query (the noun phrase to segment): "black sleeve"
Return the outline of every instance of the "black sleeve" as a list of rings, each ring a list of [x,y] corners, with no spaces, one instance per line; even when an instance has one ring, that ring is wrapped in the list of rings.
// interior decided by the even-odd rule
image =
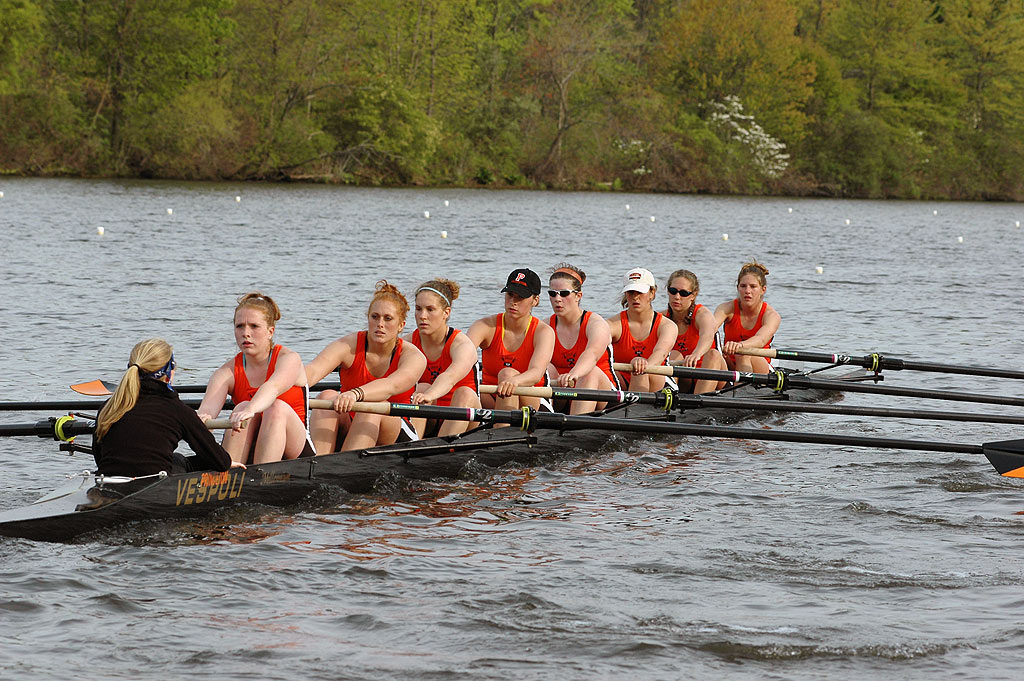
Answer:
[[[192,467],[197,470],[208,469],[222,471],[228,470],[231,465],[231,458],[218,442],[193,409],[178,400],[174,400],[180,408],[180,420],[183,430],[183,438],[195,452],[199,465]]]

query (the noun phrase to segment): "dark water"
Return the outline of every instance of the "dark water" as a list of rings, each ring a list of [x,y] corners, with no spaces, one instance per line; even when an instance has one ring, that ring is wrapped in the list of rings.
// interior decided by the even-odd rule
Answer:
[[[323,495],[297,511],[240,509],[211,521],[132,528],[70,546],[0,538],[0,678],[535,679],[647,678],[816,679],[1017,679],[1024,652],[1023,483],[1000,478],[980,457],[694,438],[674,441],[630,440],[598,456],[575,452],[542,466],[492,471],[464,480],[412,484],[388,479],[377,496]],[[374,282],[385,277],[407,290],[433,275],[455,277],[464,287],[452,318],[458,326],[500,309],[503,276],[516,265],[543,270],[566,258],[588,270],[585,304],[607,315],[615,311],[620,276],[632,266],[647,266],[660,278],[683,266],[701,275],[701,301],[712,305],[731,297],[740,262],[755,256],[770,267],[769,298],[784,318],[776,345],[988,365],[1020,365],[1022,206],[587,194],[2,179],[0,215],[2,302],[0,392],[4,400],[69,399],[68,383],[117,377],[135,340],[159,334],[174,343],[184,383],[201,382],[234,351],[229,321],[236,295],[257,287],[275,296],[284,312],[277,337],[309,359],[330,339],[358,328]],[[977,443],[1020,436],[1014,427],[795,415],[753,422],[792,429]],[[52,441],[2,438],[3,509],[27,504],[91,462],[58,454]],[[1021,395],[1020,382],[904,372],[890,374],[888,384]],[[845,403],[1010,412],[1015,410],[850,395]],[[3,422],[32,421],[41,414],[5,412]]]

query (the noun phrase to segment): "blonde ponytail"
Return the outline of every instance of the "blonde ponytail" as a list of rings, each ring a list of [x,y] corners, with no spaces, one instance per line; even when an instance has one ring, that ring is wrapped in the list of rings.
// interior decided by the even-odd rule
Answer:
[[[173,349],[167,342],[161,339],[149,339],[140,342],[134,346],[130,356],[128,368],[124,373],[116,390],[98,414],[94,438],[99,441],[106,434],[110,427],[135,406],[140,392],[141,374],[156,372],[168,364],[172,357]]]

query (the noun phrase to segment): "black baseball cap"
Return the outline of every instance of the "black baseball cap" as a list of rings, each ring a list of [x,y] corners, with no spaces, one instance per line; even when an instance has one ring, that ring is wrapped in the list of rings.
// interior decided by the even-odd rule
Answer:
[[[532,270],[524,268],[520,268],[512,271],[508,276],[505,287],[501,289],[501,292],[509,292],[524,298],[539,295],[541,291],[541,284],[539,276]]]

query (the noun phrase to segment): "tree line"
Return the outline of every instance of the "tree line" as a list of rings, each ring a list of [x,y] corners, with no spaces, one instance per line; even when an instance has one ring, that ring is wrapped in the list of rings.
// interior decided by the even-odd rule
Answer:
[[[1014,200],[1024,198],[1024,0],[0,0],[0,172],[16,174],[260,180],[301,179],[375,185],[477,185],[685,192]]]

